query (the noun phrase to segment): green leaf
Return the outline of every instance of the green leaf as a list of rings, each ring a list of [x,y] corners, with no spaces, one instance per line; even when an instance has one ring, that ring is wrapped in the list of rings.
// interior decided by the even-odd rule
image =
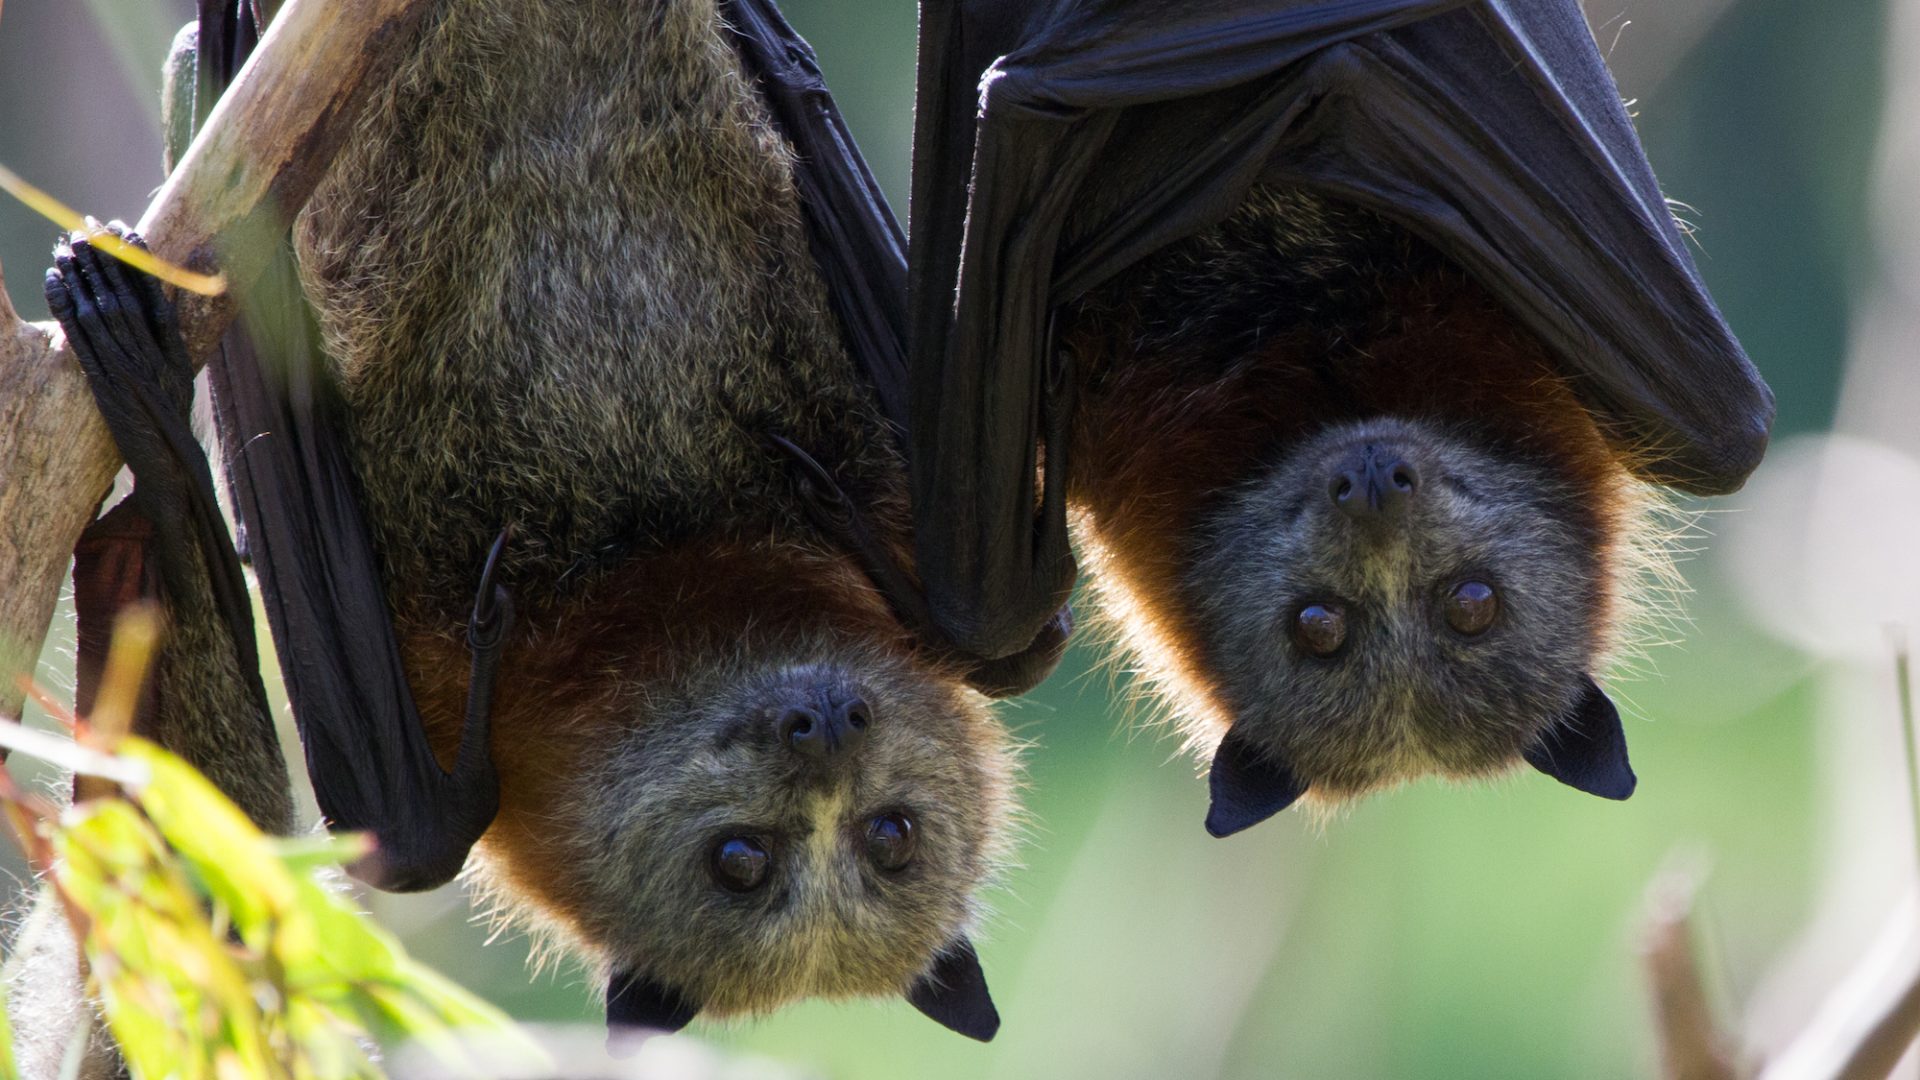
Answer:
[[[121,799],[96,799],[65,811],[52,838],[60,893],[87,925],[85,948],[108,1024],[134,1076],[218,1080],[234,1077],[379,1077],[381,1069],[363,1052],[362,1039],[416,1040],[459,1067],[510,1060],[537,1068],[549,1064],[544,1054],[499,1010],[409,958],[398,941],[313,877],[318,868],[357,857],[367,849],[358,837],[278,839],[262,833],[233,804],[183,761],[137,738],[123,742],[122,756],[150,776],[134,793],[138,806]]]
[[[0,980],[0,1080],[18,1080],[19,1072],[13,1053],[13,1036],[9,1019],[6,981]]]

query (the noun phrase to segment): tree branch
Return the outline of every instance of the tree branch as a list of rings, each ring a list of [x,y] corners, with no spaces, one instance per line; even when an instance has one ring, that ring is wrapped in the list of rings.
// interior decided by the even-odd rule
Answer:
[[[195,269],[225,271],[230,292],[216,299],[181,295],[181,328],[196,358],[208,354],[236,314],[231,290],[250,285],[298,208],[305,203],[369,97],[396,68],[411,25],[431,0],[288,0],[202,132],[137,225],[156,254]],[[22,698],[17,683],[36,663],[76,539],[92,518],[120,463],[74,360],[54,323],[23,323],[0,291],[0,716],[18,716]]]
[[[1662,872],[1649,887],[1642,956],[1653,1000],[1655,1025],[1661,1049],[1663,1076],[1670,1080],[1734,1080],[1738,1075],[1733,1047],[1720,1030],[1696,958],[1692,930],[1694,903],[1699,884],[1699,871],[1675,864]]]

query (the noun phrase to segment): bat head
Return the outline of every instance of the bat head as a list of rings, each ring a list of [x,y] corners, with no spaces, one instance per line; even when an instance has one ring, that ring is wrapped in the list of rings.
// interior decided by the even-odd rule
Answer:
[[[1422,774],[1468,777],[1497,772],[1524,758],[1572,785],[1617,799],[1633,790],[1617,715],[1593,679],[1610,585],[1590,499],[1551,466],[1477,444],[1468,431],[1423,421],[1380,418],[1331,426],[1297,443],[1253,482],[1234,492],[1213,520],[1187,586],[1202,610],[1207,652],[1234,718],[1214,757],[1212,831],[1223,835],[1256,822],[1307,792],[1345,799]]]
[[[595,823],[608,842],[593,878],[603,891],[599,940],[610,944],[617,976],[644,975],[715,1015],[761,1011],[800,997],[911,994],[945,952],[962,946],[974,917],[974,888],[992,871],[1011,766],[998,728],[962,690],[929,679],[898,658],[828,646],[759,660],[678,701],[662,701],[674,719],[638,727],[588,783],[597,789]]]
[[[523,899],[608,974],[609,1020],[616,1025],[674,1028],[692,1018],[761,1013],[797,999],[902,996],[942,1023],[974,1038],[990,1038],[998,1021],[967,937],[981,915],[977,894],[1005,861],[1012,827],[1015,760],[1007,732],[961,674],[915,654],[855,567],[779,548],[704,553],[685,569],[652,568],[646,592],[666,600],[602,602],[599,641],[557,663],[578,694],[538,694],[546,715],[503,718],[513,741],[495,746],[502,777],[503,813],[480,849],[501,895]],[[577,716],[554,716],[554,702],[577,704]]]

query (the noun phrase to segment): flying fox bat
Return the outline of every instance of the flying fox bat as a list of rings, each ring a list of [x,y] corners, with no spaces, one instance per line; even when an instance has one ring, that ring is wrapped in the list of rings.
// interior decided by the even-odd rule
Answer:
[[[535,930],[560,938],[606,977],[611,1023],[673,1029],[695,1016],[760,1012],[804,996],[900,995],[949,1028],[985,1040],[999,1025],[970,937],[980,887],[1005,860],[1012,807],[1013,748],[984,701],[1030,687],[1057,661],[1069,624],[1060,612],[1024,651],[983,661],[937,636],[921,609],[911,567],[905,466],[903,241],[803,43],[768,0],[445,0],[426,14],[405,59],[299,218],[290,254],[248,298],[250,335],[212,366],[219,433],[244,546],[256,571],[319,805],[334,828],[372,831],[380,846],[355,872],[382,889],[425,889],[452,878],[477,844],[480,879]],[[251,646],[251,617],[184,411],[192,392],[163,297],[79,240],[61,254],[47,286],[136,479],[134,506],[163,538],[145,563],[167,597],[207,598],[179,619],[221,616],[236,645]],[[197,107],[205,112],[269,14],[251,0],[203,0],[196,47]],[[252,673],[241,657],[171,654],[181,678],[156,710],[219,710],[180,696]],[[124,521],[97,545],[143,536]]]
[[[1651,485],[1708,495],[1734,491],[1762,458],[1773,414],[1771,395],[1708,296],[1577,6],[1572,0],[1051,0],[927,0],[922,6],[909,261],[910,400],[916,552],[932,619],[966,650],[989,657],[1025,647],[1075,582],[1069,513],[1107,617],[1210,764],[1210,832],[1237,832],[1302,798],[1335,802],[1418,774],[1485,775],[1523,760],[1581,790],[1624,799],[1635,785],[1617,712],[1595,677],[1638,602],[1627,579],[1653,543],[1643,508]]]

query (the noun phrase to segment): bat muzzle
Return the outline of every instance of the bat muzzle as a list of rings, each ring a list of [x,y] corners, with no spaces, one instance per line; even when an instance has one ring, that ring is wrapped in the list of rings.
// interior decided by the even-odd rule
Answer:
[[[1345,462],[1335,468],[1328,482],[1328,495],[1335,507],[1344,515],[1358,522],[1384,524],[1401,520],[1406,516],[1421,487],[1419,470],[1409,457],[1390,444],[1367,443]]]
[[[780,743],[801,759],[822,765],[854,760],[858,757],[873,719],[872,710],[863,696],[844,686],[829,684],[782,687],[774,713],[775,734]]]

